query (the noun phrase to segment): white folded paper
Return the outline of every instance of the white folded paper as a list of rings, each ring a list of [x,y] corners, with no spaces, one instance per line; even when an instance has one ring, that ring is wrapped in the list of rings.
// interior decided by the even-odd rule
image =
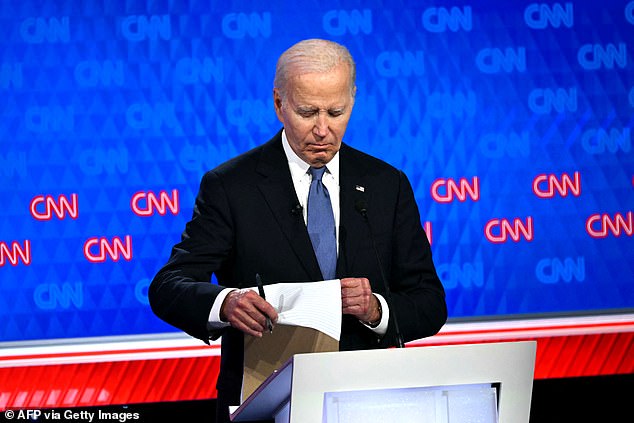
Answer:
[[[277,324],[308,327],[318,330],[339,341],[341,332],[342,311],[340,279],[326,281],[294,283],[281,283],[266,285],[264,287],[266,299],[278,312],[278,319]],[[257,286],[253,290],[257,292]]]

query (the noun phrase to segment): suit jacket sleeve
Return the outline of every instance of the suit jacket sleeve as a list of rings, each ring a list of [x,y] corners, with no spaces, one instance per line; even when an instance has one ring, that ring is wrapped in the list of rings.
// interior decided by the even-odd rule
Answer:
[[[174,246],[167,264],[158,272],[149,287],[148,295],[150,304],[155,314],[168,323],[205,342],[209,342],[210,335],[207,328],[207,324],[211,307],[216,297],[224,287],[210,283],[212,272],[221,272],[232,254],[233,241],[232,224],[227,195],[220,179],[214,172],[210,171],[204,174],[195,203],[192,219],[187,223],[180,242]],[[210,334],[213,339],[220,336],[221,332]]]
[[[431,248],[426,235],[422,227],[419,212],[411,186],[405,174],[399,171],[399,186],[391,245],[393,249],[391,270],[388,276],[392,294],[393,306],[390,311],[398,320],[399,327],[405,342],[433,335],[439,331],[446,321],[447,313],[444,290],[436,271],[432,258]],[[392,324],[387,331],[394,332],[393,319]],[[383,339],[393,338],[388,336]]]

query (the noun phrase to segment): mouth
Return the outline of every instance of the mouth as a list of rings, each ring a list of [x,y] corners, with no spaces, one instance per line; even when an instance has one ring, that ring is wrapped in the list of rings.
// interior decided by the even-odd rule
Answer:
[[[331,144],[329,143],[312,143],[309,145],[313,148],[318,149],[325,149],[331,147]]]

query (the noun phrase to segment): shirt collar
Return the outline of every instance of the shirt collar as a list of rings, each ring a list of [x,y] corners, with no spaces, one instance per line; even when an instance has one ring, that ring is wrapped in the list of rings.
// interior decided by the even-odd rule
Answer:
[[[307,173],[310,165],[302,160],[291,148],[287,138],[285,130],[282,130],[282,142],[284,150],[289,166],[293,178],[303,175]],[[339,171],[339,150],[327,165],[326,163],[327,171],[338,181]]]

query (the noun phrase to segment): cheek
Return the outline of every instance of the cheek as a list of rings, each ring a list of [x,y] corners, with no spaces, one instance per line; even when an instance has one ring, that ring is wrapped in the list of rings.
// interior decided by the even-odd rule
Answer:
[[[286,125],[289,131],[293,133],[297,139],[302,140],[306,138],[312,131],[313,125],[309,123],[291,119],[286,121]]]
[[[348,121],[336,125],[334,128],[334,131],[336,135],[338,140],[341,141],[342,138],[346,131],[347,127]]]

